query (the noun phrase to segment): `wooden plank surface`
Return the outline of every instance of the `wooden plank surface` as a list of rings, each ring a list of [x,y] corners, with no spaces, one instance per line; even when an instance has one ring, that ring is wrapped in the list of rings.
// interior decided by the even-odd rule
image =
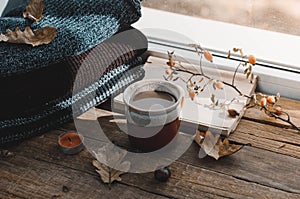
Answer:
[[[6,148],[15,155],[9,158],[0,157],[0,198],[300,198],[300,136],[296,131],[278,126],[256,122],[256,117],[247,112],[246,118],[241,121],[236,131],[228,138],[234,142],[245,145],[239,152],[217,161],[209,157],[201,159],[197,157],[200,148],[194,142],[181,157],[170,165],[172,175],[168,182],[162,183],[155,180],[152,172],[143,174],[123,174],[121,183],[113,183],[110,191],[107,185],[103,184],[91,163],[94,158],[86,149],[75,156],[64,155],[57,147],[58,136],[66,130],[75,130],[73,122],[65,125],[59,129],[49,132],[44,135],[27,140],[20,144]],[[111,112],[98,109],[95,114],[87,114],[81,118],[88,126],[90,121],[97,119],[112,140],[119,145],[126,147],[130,147],[127,136],[120,133],[120,129],[116,128],[116,122],[123,122],[125,116],[113,117]],[[296,103],[292,106],[300,107],[300,102]],[[67,186],[67,191],[63,192],[63,186]],[[289,105],[290,100],[284,100]]]
[[[261,113],[263,112],[258,109],[260,108],[250,108],[252,109],[248,109],[245,113],[244,118],[245,119],[251,120],[256,122],[261,123],[267,124],[274,125],[285,128],[290,128],[290,125],[284,122],[274,118],[269,117],[264,114]],[[291,120],[298,126],[300,126],[300,103],[297,101],[284,98],[281,98],[278,104],[282,106],[283,110],[287,112],[291,116]]]

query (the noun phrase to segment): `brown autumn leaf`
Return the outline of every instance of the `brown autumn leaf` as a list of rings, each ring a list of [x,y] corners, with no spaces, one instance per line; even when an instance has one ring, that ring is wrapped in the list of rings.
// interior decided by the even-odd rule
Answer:
[[[29,44],[33,46],[37,46],[45,44],[48,44],[54,40],[56,36],[56,28],[47,26],[44,28],[32,31],[30,27],[26,27],[24,31],[22,32],[18,26],[15,30],[16,31],[12,31],[8,29],[7,28],[5,37],[7,38],[6,42],[11,43]],[[1,40],[4,41],[6,40]]]
[[[115,181],[121,181],[120,175],[124,174],[126,172],[116,170],[109,167],[96,160],[93,160],[92,164],[97,168],[96,170],[97,172],[100,176],[102,181],[107,184],[110,184]]]
[[[27,18],[36,22],[40,21],[43,17],[43,15],[42,14],[45,7],[44,3],[40,0],[33,0],[26,6],[26,10],[27,11],[23,12],[23,17],[26,18]]]
[[[99,149],[98,152],[94,152],[95,156],[97,160],[93,160],[92,164],[97,168],[96,170],[99,174],[103,182],[109,184],[109,185],[114,181],[121,181],[120,175],[121,175],[129,171],[131,163],[128,161],[123,161],[124,157],[126,156],[127,152],[122,151],[118,151],[114,146],[113,144],[107,144],[107,145]],[[123,171],[120,171],[113,168],[119,168]]]
[[[215,135],[209,131],[208,131],[204,134],[198,131],[194,138],[194,139],[199,146],[203,149],[206,154],[218,160],[218,159],[223,157],[228,156],[238,151],[242,148],[242,146],[233,144],[230,144],[229,140],[226,137],[222,142],[222,139],[219,134],[215,134]]]

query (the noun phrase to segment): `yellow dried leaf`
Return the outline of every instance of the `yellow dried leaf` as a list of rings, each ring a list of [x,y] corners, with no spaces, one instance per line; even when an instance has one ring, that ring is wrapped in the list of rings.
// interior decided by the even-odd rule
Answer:
[[[107,144],[107,145],[99,149],[98,152],[94,152],[94,154],[97,160],[93,160],[92,164],[97,168],[96,170],[99,174],[103,182],[111,184],[114,181],[121,181],[120,175],[121,175],[129,171],[131,164],[129,161],[123,161],[127,153],[123,151],[119,151],[111,144]],[[121,171],[114,169],[115,168],[120,168]]]
[[[38,30],[33,31],[29,28],[31,27],[26,27],[24,31],[22,32],[18,26],[15,30],[16,31],[12,31],[8,29],[6,32],[7,41],[8,43],[12,43],[29,44],[33,46],[37,46],[45,44],[48,44],[54,40],[56,36],[56,28],[47,26],[46,27]]]
[[[45,7],[44,3],[40,0],[33,0],[26,6],[26,10],[27,11],[23,12],[23,17],[26,18],[27,18],[36,22],[40,21],[43,17],[43,15],[42,14]]]
[[[206,60],[211,61],[209,62],[213,62],[213,57],[211,53],[207,51],[204,51],[203,54]]]
[[[219,158],[230,155],[238,151],[242,148],[242,146],[233,144],[230,144],[228,139],[227,138],[222,141],[224,142],[220,141],[219,146]]]
[[[222,141],[222,140],[219,134],[214,134],[209,131],[208,131],[204,134],[199,131],[198,131],[194,138],[195,142],[203,149],[206,154],[216,159],[217,160],[222,157],[224,157],[232,154],[238,151],[242,148],[242,146],[233,144],[230,144],[229,140],[227,138]]]

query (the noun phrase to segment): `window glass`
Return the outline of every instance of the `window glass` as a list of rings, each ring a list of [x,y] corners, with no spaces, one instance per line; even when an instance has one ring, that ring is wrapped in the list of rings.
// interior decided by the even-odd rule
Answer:
[[[300,0],[144,0],[143,6],[177,13],[214,20],[246,26],[267,30],[300,36],[300,14],[299,10],[300,6]]]

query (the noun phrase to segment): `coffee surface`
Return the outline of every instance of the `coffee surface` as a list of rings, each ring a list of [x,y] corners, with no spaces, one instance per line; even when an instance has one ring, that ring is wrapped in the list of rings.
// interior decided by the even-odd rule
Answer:
[[[135,95],[130,101],[130,104],[138,108],[148,110],[160,110],[160,109],[169,107],[176,103],[176,98],[172,95],[169,93],[161,91],[145,91]]]

